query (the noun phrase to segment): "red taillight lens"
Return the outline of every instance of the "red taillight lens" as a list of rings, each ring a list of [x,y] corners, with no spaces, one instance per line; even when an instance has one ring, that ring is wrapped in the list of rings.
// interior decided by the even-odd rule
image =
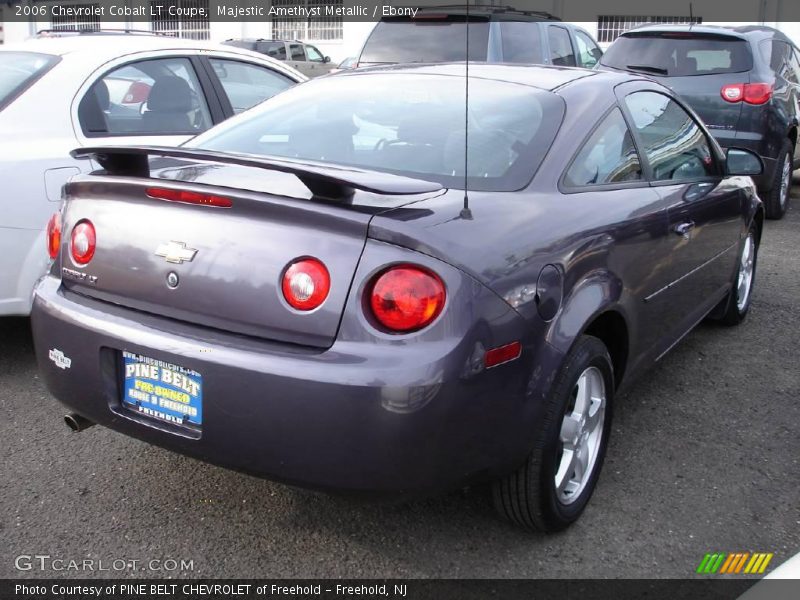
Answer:
[[[61,239],[61,215],[58,211],[51,216],[48,222],[46,230],[48,255],[51,259],[55,259],[58,255],[60,249]]]
[[[444,285],[439,277],[427,269],[412,265],[401,265],[388,269],[376,277],[369,293],[369,301],[372,314],[379,323],[393,332],[406,333],[422,329],[431,323],[441,312],[445,303],[446,294]]]
[[[773,91],[773,86],[765,83],[752,83],[744,85],[744,102],[755,105],[761,105],[767,103],[771,98]]]
[[[773,91],[773,85],[764,83],[750,83],[746,84],[739,83],[726,85],[721,88],[721,97],[728,102],[733,103],[743,101],[749,104],[756,105],[761,105],[767,103],[771,98]]]
[[[232,201],[228,198],[210,194],[199,193],[191,191],[162,188],[148,188],[146,191],[147,196],[156,199],[200,205],[228,208],[232,207]]]
[[[313,258],[307,258],[291,263],[284,273],[282,283],[282,291],[285,299],[293,308],[304,311],[312,310],[320,306],[328,296],[331,285],[330,276],[327,269],[322,262]]]
[[[81,221],[73,228],[71,238],[71,252],[73,260],[78,264],[84,265],[90,262],[95,253],[96,243],[96,238],[95,229],[91,222],[87,220]]]

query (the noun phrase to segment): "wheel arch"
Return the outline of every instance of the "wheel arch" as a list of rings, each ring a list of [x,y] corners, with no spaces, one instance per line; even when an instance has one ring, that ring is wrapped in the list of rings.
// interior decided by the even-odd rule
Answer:
[[[763,205],[759,205],[755,212],[752,220],[752,224],[755,224],[757,228],[757,244],[760,245],[761,239],[763,233],[765,217],[765,211]]]
[[[614,370],[615,387],[618,388],[625,374],[629,360],[630,338],[629,320],[621,302],[623,289],[622,282],[610,272],[596,273],[575,286],[564,302],[557,316],[551,324],[548,339],[558,350],[566,354],[582,334],[591,335],[600,339],[605,345],[609,352]]]
[[[630,342],[628,326],[626,321],[621,312],[612,308],[597,315],[587,326],[584,330],[584,334],[594,336],[601,340],[608,350],[612,363],[614,374],[614,381],[615,389],[619,387],[625,375],[627,365]]]

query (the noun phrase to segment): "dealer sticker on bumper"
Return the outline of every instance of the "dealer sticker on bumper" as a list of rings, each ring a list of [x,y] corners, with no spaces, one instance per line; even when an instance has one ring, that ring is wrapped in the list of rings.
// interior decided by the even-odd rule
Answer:
[[[181,425],[199,427],[202,423],[202,376],[195,371],[140,355],[123,351],[124,371],[123,405],[136,412],[159,421]]]

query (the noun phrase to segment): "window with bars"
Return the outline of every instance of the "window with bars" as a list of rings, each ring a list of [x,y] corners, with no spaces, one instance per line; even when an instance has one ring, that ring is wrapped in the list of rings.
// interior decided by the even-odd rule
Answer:
[[[628,30],[637,26],[650,23],[659,24],[698,24],[702,23],[702,18],[694,17],[666,16],[630,16],[608,15],[602,15],[598,17],[597,40],[601,43],[610,43],[617,39],[619,35]]]
[[[151,14],[151,28],[153,32],[194,40],[210,40],[209,11],[209,0],[150,0]],[[168,11],[168,6],[175,6],[181,8],[181,14],[194,14],[197,16],[171,16]],[[197,9],[191,11],[182,9]],[[161,7],[160,13],[158,7]]]
[[[308,18],[275,18],[272,24],[273,39],[281,39],[311,41],[335,41],[343,39],[343,22],[342,17],[328,16],[325,11],[335,11],[343,7],[344,0],[273,0],[272,4],[274,8],[305,7],[311,11],[317,7],[319,15]]]
[[[101,28],[100,17],[91,15],[94,10],[99,7],[99,3],[91,3],[89,4],[70,4],[70,7],[79,8],[84,15],[53,15],[51,18],[51,29],[65,31],[92,30],[98,30]]]

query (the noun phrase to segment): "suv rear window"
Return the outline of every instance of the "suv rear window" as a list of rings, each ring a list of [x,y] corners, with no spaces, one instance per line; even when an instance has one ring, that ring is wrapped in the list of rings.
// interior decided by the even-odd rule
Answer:
[[[635,71],[639,70],[657,76],[676,77],[741,72],[749,71],[753,64],[749,45],[745,40],[719,35],[705,35],[677,32],[678,33],[632,34],[623,35],[611,45],[600,61],[602,65]]]
[[[432,16],[412,20],[406,19],[388,19],[380,21],[375,27],[365,45],[359,62],[370,63],[399,63],[464,61],[466,51],[466,21],[464,15],[450,15]],[[489,32],[489,20],[470,17],[469,31],[470,61],[485,61],[487,57]]]
[[[48,69],[57,62],[58,58],[54,56],[36,53],[20,52],[0,52],[0,111],[4,108],[37,79],[43,75]]]

